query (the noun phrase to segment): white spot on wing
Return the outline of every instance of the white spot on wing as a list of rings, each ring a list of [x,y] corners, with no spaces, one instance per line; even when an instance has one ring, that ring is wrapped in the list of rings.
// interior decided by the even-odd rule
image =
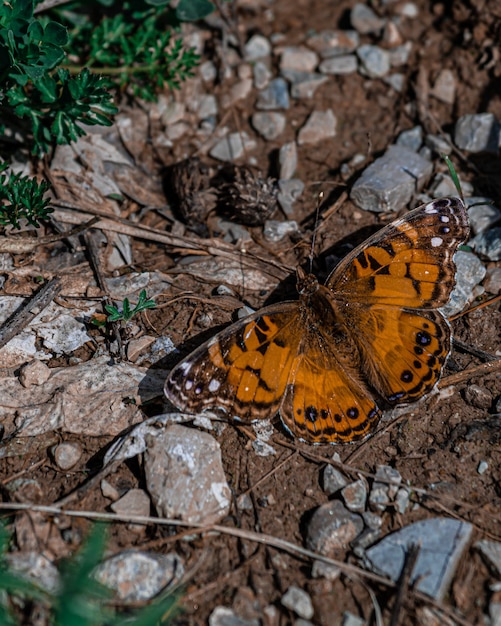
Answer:
[[[433,202],[432,202],[425,207],[424,211],[428,214],[436,214],[438,211]]]
[[[188,373],[191,368],[191,363],[188,361],[186,361],[178,365],[179,368],[185,376]]]
[[[193,381],[189,379],[188,378],[185,382],[185,390],[189,391],[192,387],[193,385]]]
[[[208,390],[213,393],[217,392],[220,387],[220,383],[218,380],[212,379],[209,384],[208,386]]]
[[[443,243],[443,239],[440,237],[435,237],[431,238],[431,243],[432,247],[440,247]]]

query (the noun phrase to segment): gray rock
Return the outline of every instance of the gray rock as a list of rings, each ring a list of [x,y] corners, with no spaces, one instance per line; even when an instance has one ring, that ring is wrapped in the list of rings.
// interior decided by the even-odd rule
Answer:
[[[47,592],[55,595],[60,589],[61,580],[59,572],[57,568],[49,559],[38,552],[30,551],[22,551],[20,552],[7,552],[3,557],[11,570],[21,575],[27,580],[35,584]]]
[[[441,69],[430,92],[431,95],[442,102],[450,105],[454,104],[456,92],[456,79],[454,73],[449,69]]]
[[[488,540],[481,540],[475,543],[475,548],[479,551],[497,577],[501,576],[501,542],[499,542]]]
[[[456,123],[454,134],[454,140],[457,147],[463,150],[474,153],[487,152],[497,154],[499,149],[500,137],[500,125],[493,113],[482,113],[480,114],[470,114],[462,116]]]
[[[314,94],[317,88],[328,80],[327,76],[317,73],[307,72],[292,70],[283,70],[282,74],[291,84],[291,96],[296,99],[305,99],[313,97]]]
[[[480,461],[477,467],[477,473],[480,475],[482,475],[486,473],[489,467],[489,465],[486,461],[482,460],[483,461]]]
[[[473,300],[473,289],[484,279],[486,271],[485,267],[475,254],[460,250],[454,255],[454,259],[456,266],[456,285],[452,293],[446,306],[442,307],[441,310],[446,317],[450,317],[461,312],[469,302]]]
[[[363,512],[365,508],[367,496],[367,487],[366,483],[362,478],[347,485],[342,489],[341,493],[346,506],[350,511],[359,512]]]
[[[256,104],[256,108],[260,110],[269,110],[282,109],[286,110],[290,107],[288,88],[287,82],[283,78],[279,77],[271,81],[268,86],[259,93]]]
[[[282,146],[279,151],[278,164],[279,162],[279,180],[287,180],[292,178],[297,168],[297,146],[295,142],[290,142]]]
[[[307,531],[306,544],[309,549],[327,556],[333,556],[337,551],[346,549],[351,541],[352,541],[363,531],[364,525],[362,517],[355,513],[348,511],[341,502],[334,500],[326,503],[320,506],[314,513],[308,525]]]
[[[497,261],[501,260],[501,227],[495,227],[472,238],[469,243],[475,250],[479,254],[486,257],[489,261]]]
[[[313,578],[324,578],[330,581],[333,581],[340,577],[341,572],[340,568],[336,566],[316,559],[313,563],[311,574]]]
[[[345,487],[348,483],[347,478],[337,469],[331,465],[326,465],[323,471],[322,476],[322,487],[324,491],[327,495],[332,495]]]
[[[365,620],[347,611],[344,611],[342,619],[341,626],[365,626],[366,623]]]
[[[396,582],[399,578],[405,562],[406,553],[412,545],[420,545],[420,550],[414,568],[411,575],[410,584],[415,584],[417,589],[439,601],[444,597],[453,575],[460,557],[470,537],[473,528],[471,524],[448,518],[430,518],[410,525],[385,537],[378,544],[365,551],[368,562],[374,570],[384,574]]]
[[[410,200],[416,189],[420,189],[431,175],[433,167],[431,163],[427,161],[411,150],[403,146],[393,145],[388,149],[386,153],[365,169],[361,176],[355,183],[352,189],[351,198],[359,208],[376,212],[395,211],[406,205]]]
[[[390,65],[393,67],[399,67],[408,63],[409,57],[412,50],[412,42],[408,41],[401,45],[395,47],[389,50],[389,55]]]
[[[134,550],[128,550],[117,554],[101,563],[96,569],[94,574],[98,581],[115,591],[117,597],[124,602],[142,602],[152,598],[169,585],[171,585],[180,580],[184,572],[183,564],[179,556],[175,553],[163,554],[142,552]]]
[[[154,437],[148,437],[148,447],[144,455],[144,462],[147,487],[159,515],[168,518],[176,518],[191,522],[209,524],[218,522],[229,513],[231,494],[222,467],[220,447],[218,443],[211,435],[178,425],[172,425]]]
[[[490,199],[481,197],[470,197],[465,200],[468,207],[468,216],[472,232],[478,234],[486,231],[499,221],[501,221],[501,211],[494,205]]]
[[[282,240],[289,235],[298,232],[299,228],[297,222],[293,220],[286,221],[272,220],[267,220],[264,225],[263,234],[266,240],[272,243],[276,243]]]
[[[368,44],[364,44],[357,49],[357,55],[360,61],[359,72],[370,78],[380,78],[386,76],[390,70],[390,56],[388,52],[380,47]]]
[[[251,121],[254,128],[261,136],[267,140],[271,140],[275,139],[284,131],[286,123],[286,118],[282,113],[274,112],[257,112],[252,116]]]
[[[394,502],[396,510],[403,515],[407,511],[410,501],[410,490],[406,487],[402,487],[398,489]]]
[[[304,183],[298,179],[292,179],[286,180],[280,179],[278,183],[279,189],[277,200],[280,206],[286,215],[292,215],[293,211],[293,206],[304,190]]]
[[[82,455],[82,451],[81,447],[78,443],[64,442],[55,447],[53,454],[54,455],[54,459],[59,468],[64,471],[68,470],[78,463]]]
[[[351,11],[350,16],[351,25],[355,28],[358,33],[363,34],[380,34],[385,25],[386,21],[385,19],[379,17],[367,4],[356,3]]]
[[[358,61],[356,55],[352,54],[345,55],[341,55],[325,59],[319,64],[319,71],[324,74],[330,74],[334,75],[349,74],[355,72],[358,66]]]
[[[219,606],[214,609],[209,617],[209,626],[261,626],[261,623],[259,619],[245,619],[237,615],[234,610],[228,607]]]
[[[293,70],[301,72],[312,72],[318,64],[318,55],[313,51],[303,46],[288,46],[283,49],[280,62],[280,69],[283,73],[284,70]]]
[[[403,146],[407,148],[416,152],[419,150],[423,142],[423,130],[421,126],[416,126],[411,129],[401,132],[396,141],[396,144]]]
[[[393,74],[383,77],[383,82],[387,84],[395,90],[396,92],[401,93],[403,90],[406,80],[405,75],[400,73],[393,73]]]
[[[501,603],[497,602],[491,601],[489,605],[489,609],[490,625],[488,626],[501,626]]]
[[[488,409],[492,406],[493,400],[491,393],[487,389],[476,384],[472,383],[465,388],[464,393],[464,397],[467,403],[471,406],[482,409]]]
[[[335,136],[336,132],[337,120],[331,108],[324,111],[314,111],[309,117],[304,125],[300,130],[298,134],[298,145],[309,144],[314,144],[324,140]]]
[[[430,135],[432,134],[426,136],[425,141],[425,145],[429,147],[433,152],[440,156],[444,154],[447,155],[451,154],[452,150],[452,144],[448,135],[444,137],[440,135]],[[449,141],[446,139],[449,138]]]
[[[150,514],[151,501],[146,492],[141,489],[131,489],[116,501],[112,503],[110,507],[112,511],[118,515],[125,517],[140,516],[145,517]],[[129,529],[138,533],[142,533],[145,529],[145,525],[131,522],[128,527]]]
[[[414,2],[406,2],[401,6],[400,13],[401,15],[408,18],[416,18],[419,14],[419,10],[417,6]]]
[[[259,90],[264,89],[269,83],[271,79],[272,75],[271,71],[265,63],[261,61],[257,61],[253,66],[253,74],[254,86]]]
[[[351,53],[355,51],[359,45],[360,41],[358,33],[354,30],[324,30],[309,37],[306,42],[308,46],[318,52],[323,59]]]
[[[396,495],[402,479],[400,473],[395,469],[386,465],[379,465],[376,470],[375,479],[370,491],[369,500],[372,509],[379,511],[384,511],[388,504],[392,502]]]
[[[248,136],[246,132],[235,132],[223,137],[210,151],[210,156],[219,160],[227,162],[231,162],[236,160],[256,147],[256,142]]]
[[[496,295],[501,293],[501,267],[491,267],[486,270],[486,275],[484,280],[483,285],[485,289],[488,293]]]
[[[262,58],[269,56],[271,53],[271,45],[268,39],[261,35],[255,34],[257,35],[252,36],[245,45],[244,52],[245,59],[248,61],[255,61]]]
[[[309,594],[297,586],[291,585],[281,599],[281,604],[286,608],[292,611],[301,618],[310,619],[313,617],[314,613],[313,605]]]
[[[199,72],[201,77],[204,82],[209,83],[213,82],[217,77],[217,69],[215,65],[212,61],[208,60],[203,63],[199,66]]]
[[[200,99],[200,103],[199,107],[197,111],[197,115],[199,119],[205,119],[218,114],[218,108],[217,101],[214,95],[210,94],[204,94]]]

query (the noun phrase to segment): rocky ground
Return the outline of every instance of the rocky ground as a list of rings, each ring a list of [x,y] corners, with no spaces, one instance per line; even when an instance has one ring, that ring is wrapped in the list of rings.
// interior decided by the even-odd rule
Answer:
[[[84,234],[56,242],[38,240],[21,248],[0,248],[0,319],[7,320],[46,281],[32,321],[21,323],[15,337],[1,348],[1,420],[5,433],[0,455],[3,503],[46,505],[82,512],[82,518],[25,511],[9,518],[14,534],[13,564],[57,578],[56,564],[79,546],[89,527],[86,512],[114,512],[122,521],[111,524],[109,557],[98,575],[121,592],[121,600],[142,603],[168,584],[182,583],[180,624],[242,625],[501,624],[501,486],[499,349],[501,261],[500,113],[500,6],[495,0],[480,3],[384,2],[370,4],[242,0],[186,30],[186,39],[200,52],[203,64],[179,92],[161,94],[158,103],[122,107],[112,129],[94,129],[72,147],[59,147],[49,169],[55,192],[55,218],[67,228],[98,218]],[[457,342],[435,394],[386,416],[375,435],[357,445],[312,446],[288,437],[278,420],[259,431],[205,420],[176,424],[161,391],[169,370],[182,357],[244,311],[294,296],[295,268],[307,268],[312,245],[315,253],[314,270],[322,281],[340,258],[380,227],[425,201],[457,193],[441,154],[448,154],[456,167],[470,211],[471,239],[456,256],[458,288],[446,310]],[[109,335],[91,323],[103,314],[102,301],[137,303],[142,290],[158,304]],[[151,515],[178,521],[167,525],[130,523],[131,515]]]

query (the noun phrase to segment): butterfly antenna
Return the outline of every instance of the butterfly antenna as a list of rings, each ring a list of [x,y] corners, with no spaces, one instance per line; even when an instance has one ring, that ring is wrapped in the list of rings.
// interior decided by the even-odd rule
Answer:
[[[309,256],[309,273],[312,273],[313,269],[313,263],[314,253],[316,241],[316,236],[318,228],[320,207],[324,197],[324,193],[320,192],[318,195],[316,209],[314,227],[311,243],[311,246]]]

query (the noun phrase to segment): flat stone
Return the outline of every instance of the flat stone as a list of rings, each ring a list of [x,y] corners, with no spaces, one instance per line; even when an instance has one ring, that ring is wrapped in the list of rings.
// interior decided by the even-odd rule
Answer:
[[[477,256],[470,252],[460,250],[455,253],[454,258],[456,266],[456,284],[447,304],[440,309],[446,317],[450,317],[463,311],[467,304],[474,299],[474,288],[481,283],[485,276],[486,272],[486,268]]]
[[[438,601],[442,600],[448,588],[460,557],[470,537],[473,528],[471,524],[448,518],[430,518],[407,526],[402,529],[383,538],[380,542],[366,551],[366,556],[373,569],[389,577],[396,582],[400,577],[407,553],[412,545],[420,545],[420,550],[410,580],[410,585],[415,584],[417,589]]]
[[[322,488],[328,495],[332,495],[343,488],[348,484],[347,478],[336,468],[331,465],[326,465],[323,471],[322,476]]]
[[[357,55],[360,61],[359,72],[370,78],[381,78],[387,75],[390,70],[390,56],[389,52],[380,47],[368,44],[360,46],[357,50]]]
[[[450,69],[442,69],[439,73],[431,90],[430,91],[430,95],[431,95],[440,101],[450,105],[454,104],[456,95],[456,87],[457,87],[455,75]]]
[[[211,149],[209,153],[212,157],[222,161],[233,162],[256,147],[256,141],[249,137],[246,132],[236,132],[228,135],[223,138]]]
[[[386,21],[385,19],[379,17],[367,4],[360,3],[356,3],[351,11],[350,16],[351,25],[355,28],[358,33],[363,34],[379,34],[384,28]]]
[[[389,50],[389,55],[390,65],[393,67],[399,67],[407,64],[412,50],[412,42],[408,41],[404,43]]]
[[[347,485],[341,490],[341,494],[345,503],[345,505],[350,511],[359,512],[363,512],[365,508],[367,497],[367,486],[365,480],[360,479]]]
[[[228,607],[221,606],[217,606],[210,615],[208,620],[209,626],[261,626],[261,621],[258,619],[245,619],[237,615],[234,610]]]
[[[430,134],[425,137],[425,145],[431,149],[436,155],[440,156],[444,154],[447,155],[451,154],[453,148],[452,143],[449,135],[445,135],[445,137],[441,135],[436,135]],[[448,137],[449,141],[446,141]]]
[[[300,130],[298,134],[298,145],[309,144],[314,144],[324,140],[335,136],[336,132],[337,120],[331,108],[325,111],[314,111],[309,117],[304,125]]]
[[[179,425],[172,425],[154,437],[150,435],[147,439],[148,446],[144,454],[144,462],[147,488],[159,515],[168,518],[176,518],[191,522],[209,524],[218,522],[230,512],[231,495],[222,466],[220,446],[211,435]]]
[[[317,88],[328,80],[327,76],[317,73],[307,72],[292,70],[283,70],[282,74],[291,84],[291,96],[296,99],[312,98]]]
[[[117,597],[124,602],[135,603],[150,600],[166,587],[180,580],[184,572],[184,568],[180,558],[176,553],[163,554],[143,552],[135,550],[128,550],[117,554],[101,563],[95,570],[95,575],[98,581],[115,591]]]
[[[493,204],[489,198],[481,197],[470,197],[465,200],[468,207],[468,216],[472,232],[476,234],[482,233],[490,229],[495,224],[501,220],[501,210]]]
[[[313,605],[309,594],[297,586],[291,585],[281,599],[281,604],[298,615],[300,617],[306,619],[310,619],[313,617],[314,613]]]
[[[288,85],[284,78],[279,77],[271,81],[268,86],[259,93],[256,103],[256,108],[260,110],[269,110],[282,109],[287,110],[290,105],[288,89]]]
[[[322,61],[319,66],[319,71],[324,74],[337,75],[348,74],[356,72],[358,65],[357,55],[349,54],[347,55],[341,55],[329,58]]]
[[[28,388],[32,386],[38,386],[43,384],[50,378],[50,368],[44,363],[38,359],[34,359],[22,367],[19,374],[19,381],[23,387]]]
[[[261,61],[256,61],[253,66],[253,75],[254,85],[256,89],[261,90],[265,88],[269,83],[272,77],[272,73],[268,67],[265,63]]]
[[[282,113],[274,112],[257,112],[252,116],[251,121],[252,125],[261,136],[267,140],[271,140],[275,139],[284,131],[286,124],[286,118]]]
[[[261,35],[256,34],[251,37],[245,45],[244,51],[245,59],[248,61],[254,61],[270,55],[271,53],[271,45],[268,39]]]
[[[299,179],[290,179],[288,180],[280,179],[278,184],[279,186],[279,192],[277,196],[277,200],[285,214],[289,216],[293,214],[293,206],[304,190],[304,183]]]
[[[263,234],[266,240],[272,243],[276,243],[288,236],[299,231],[298,223],[293,220],[282,221],[284,220],[267,220],[264,225]]]
[[[396,141],[396,144],[403,146],[417,152],[420,148],[423,142],[423,130],[421,126],[416,126],[411,129],[401,132]]]
[[[279,167],[279,180],[285,180],[290,179],[294,174],[297,168],[297,146],[295,142],[290,142],[282,146],[279,151],[278,161]]]
[[[457,147],[461,149],[472,153],[487,152],[497,154],[498,152],[500,140],[500,125],[493,113],[482,113],[480,114],[468,114],[461,117],[456,123],[454,134],[454,140]]]
[[[470,240],[470,244],[475,250],[475,251],[484,256],[491,261],[497,261],[501,260],[501,227],[495,227],[474,237]]]
[[[359,45],[360,39],[356,30],[324,30],[309,37],[306,42],[308,46],[317,52],[324,59],[336,56],[349,54],[355,51]]]
[[[475,547],[481,554],[488,564],[498,577],[501,576],[501,542],[499,542],[488,540],[481,540],[475,543]]]
[[[364,525],[362,517],[356,513],[351,512],[339,501],[335,500],[326,503],[317,508],[308,524],[306,542],[307,548],[323,555],[332,557],[338,550],[345,550],[354,539],[363,531]]]
[[[303,72],[312,72],[318,64],[319,59],[317,53],[304,46],[290,46],[283,49],[280,61],[280,70],[293,70]]]
[[[360,177],[352,187],[351,198],[359,208],[377,212],[382,212],[399,210],[409,202],[417,189],[421,189],[432,173],[433,165],[411,150],[401,145],[392,145],[383,156],[379,158],[366,168]]]

